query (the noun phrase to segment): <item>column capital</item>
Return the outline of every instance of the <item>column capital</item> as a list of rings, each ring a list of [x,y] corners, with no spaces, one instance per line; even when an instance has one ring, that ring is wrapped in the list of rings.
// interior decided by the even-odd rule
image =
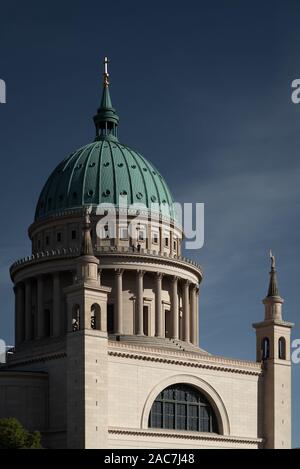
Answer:
[[[120,276],[124,273],[124,269],[120,268],[115,268],[114,270],[116,275],[119,276]]]
[[[145,270],[139,270],[141,269],[137,270],[137,273],[139,277],[143,277],[146,272]]]
[[[171,280],[173,283],[178,282],[179,278],[180,279],[178,276],[173,276],[172,275]]]
[[[157,272],[156,275],[156,276],[158,279],[162,279],[164,275],[165,274],[161,272]]]
[[[190,286],[191,282],[190,280],[186,279],[184,279],[184,283],[183,281],[184,287],[188,288]]]

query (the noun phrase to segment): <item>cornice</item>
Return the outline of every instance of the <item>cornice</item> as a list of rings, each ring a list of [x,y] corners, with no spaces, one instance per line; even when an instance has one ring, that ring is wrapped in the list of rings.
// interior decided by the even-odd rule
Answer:
[[[25,365],[34,363],[43,362],[64,358],[68,357],[67,356],[66,352],[62,352],[58,353],[51,353],[40,356],[38,356],[30,358],[16,358],[4,364],[3,372],[4,370],[5,372],[7,368],[14,367],[17,365]]]
[[[136,437],[138,436],[163,438],[191,440],[205,441],[213,441],[257,445],[261,446],[264,440],[261,438],[255,438],[232,436],[228,436],[216,434],[181,431],[172,430],[146,429],[148,430],[140,429],[127,429],[115,427],[109,427],[108,432],[109,434],[122,435],[126,435]]]
[[[261,364],[256,362],[246,361],[211,355],[185,351],[181,352],[167,350],[151,347],[147,347],[119,343],[109,342],[109,349],[108,353],[110,356],[136,360],[161,363],[213,370],[218,371],[242,374],[247,375],[260,376],[263,372]]]

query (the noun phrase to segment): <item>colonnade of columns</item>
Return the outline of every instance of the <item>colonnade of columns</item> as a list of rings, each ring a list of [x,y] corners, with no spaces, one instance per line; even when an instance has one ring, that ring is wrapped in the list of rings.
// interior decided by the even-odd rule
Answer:
[[[15,285],[15,318],[16,344],[36,338],[41,338],[48,336],[57,337],[63,333],[63,326],[61,306],[61,287],[60,274],[57,272],[52,275],[52,305],[49,317],[45,316],[44,299],[45,288],[43,275],[33,279],[28,279]],[[170,290],[170,303],[167,310],[170,315],[170,327],[168,331],[168,337],[184,340],[198,345],[198,286],[176,276],[165,275],[170,282],[168,286]],[[154,322],[155,336],[161,338],[166,336],[166,328],[165,307],[162,294],[163,290],[162,285],[164,274],[159,272],[152,273],[154,282]],[[114,329],[116,334],[124,334],[123,269],[114,269],[114,289],[115,321]],[[142,270],[136,270],[136,285],[135,306],[136,326],[135,331],[137,335],[143,336],[145,331],[144,316],[144,276],[146,272]]]
[[[175,339],[181,339],[196,345],[198,345],[198,301],[199,289],[197,285],[176,276],[171,277],[167,275],[171,282],[170,299],[171,326],[172,328],[170,336]],[[154,274],[154,289],[155,297],[154,301],[155,317],[155,336],[160,338],[165,337],[165,314],[162,296],[162,284],[163,274],[158,272]],[[146,272],[142,270],[136,270],[136,290],[135,303],[136,331],[137,335],[143,336],[145,328],[144,319],[144,276]],[[123,269],[115,269],[115,306],[116,312],[115,316],[116,320],[115,329],[115,333],[120,335],[124,333],[123,301],[122,293],[123,289]],[[179,308],[179,285],[182,292],[182,309]],[[181,331],[180,328],[180,320],[181,322]]]
[[[50,311],[48,307],[45,310],[44,293],[44,277],[41,275],[36,278],[32,278],[27,279],[23,282],[19,282],[14,288],[15,294],[15,340],[16,346],[22,342],[30,340],[34,338],[42,338],[46,336],[58,336],[62,333],[61,305],[61,291],[60,274],[57,272],[52,275],[52,306]],[[45,321],[49,321],[48,325]],[[46,310],[48,314],[46,317]]]

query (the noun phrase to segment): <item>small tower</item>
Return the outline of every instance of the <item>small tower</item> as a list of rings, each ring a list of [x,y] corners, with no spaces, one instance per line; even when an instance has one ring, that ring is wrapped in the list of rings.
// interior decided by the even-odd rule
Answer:
[[[256,329],[257,345],[257,361],[262,362],[263,366],[263,376],[262,393],[260,397],[263,410],[262,435],[265,440],[265,448],[276,449],[287,449],[291,447],[291,358],[290,353],[291,331],[293,324],[283,320],[282,313],[282,307],[284,300],[280,297],[275,266],[275,256],[270,252],[271,264],[270,278],[268,292],[266,297],[263,301],[265,308],[265,316],[264,321],[252,325]]]
[[[94,256],[90,232],[91,226],[89,211],[85,208],[83,227],[83,236],[81,254],[76,263],[77,274],[73,285],[65,289],[67,301],[68,321],[67,347],[67,448],[107,448],[107,391],[108,387],[107,378],[107,296],[111,289],[101,286],[98,272],[99,260]]]

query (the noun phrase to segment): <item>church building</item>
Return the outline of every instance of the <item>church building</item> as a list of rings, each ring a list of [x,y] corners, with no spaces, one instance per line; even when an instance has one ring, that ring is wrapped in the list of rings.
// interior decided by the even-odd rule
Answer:
[[[174,209],[172,195],[164,178],[151,162],[118,139],[119,118],[112,105],[107,64],[105,59],[102,100],[94,119],[96,131],[94,140],[67,156],[54,170],[43,187],[36,207],[35,218],[28,231],[32,247],[31,255],[12,264],[10,271],[15,297],[15,346],[0,369],[0,417],[17,417],[28,430],[40,430],[45,448],[160,448],[281,448],[291,448],[291,373],[290,340],[292,324],[284,320],[282,313],[283,299],[279,295],[274,255],[272,259],[268,292],[263,302],[261,322],[255,324],[256,362],[216,356],[201,348],[199,341],[199,292],[203,277],[202,268],[195,262],[182,256],[183,230]]]

